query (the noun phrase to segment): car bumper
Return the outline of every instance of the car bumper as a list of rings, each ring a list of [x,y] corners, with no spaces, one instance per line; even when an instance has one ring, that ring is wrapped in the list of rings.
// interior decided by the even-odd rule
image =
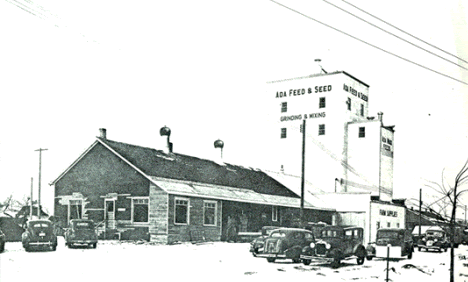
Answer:
[[[422,245],[418,245],[418,248],[422,248],[430,250],[438,250],[445,249],[445,247],[443,246],[439,246],[431,245],[433,246]]]
[[[27,245],[36,246],[52,246],[58,244],[55,242],[50,242],[52,241],[45,242],[39,241],[41,242],[35,241],[31,241],[27,243]]]
[[[286,255],[282,254],[270,254],[260,253],[256,255],[258,256],[256,257],[268,258],[285,259],[289,258]]]
[[[89,239],[84,240],[86,239],[79,240],[81,239],[75,239],[73,240],[68,240],[67,243],[70,244],[93,244],[97,243],[97,240]]]
[[[300,258],[302,260],[319,261],[332,262],[334,259],[330,257],[325,256],[313,255],[301,255]]]

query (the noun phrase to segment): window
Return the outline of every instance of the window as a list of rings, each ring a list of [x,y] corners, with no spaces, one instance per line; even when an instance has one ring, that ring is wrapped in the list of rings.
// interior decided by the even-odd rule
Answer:
[[[82,200],[80,199],[76,199],[78,200],[70,200],[69,203],[69,220],[76,219],[81,219],[82,217]]]
[[[215,226],[216,225],[217,211],[217,202],[213,201],[204,201],[204,225],[211,225]]]
[[[319,108],[325,108],[326,106],[326,101],[325,97],[320,97],[319,100]]]
[[[351,230],[346,230],[345,233],[345,239],[351,239],[353,236],[353,231]]]
[[[132,222],[139,223],[146,223],[148,222],[149,214],[149,199],[147,198],[132,198]]]
[[[392,145],[392,140],[391,139],[387,139],[387,143],[390,145]]]
[[[351,98],[348,97],[347,100],[346,105],[347,103],[347,108],[350,112],[351,110]]]
[[[189,222],[189,201],[188,199],[176,198],[175,201],[175,217],[174,222],[177,224],[188,224]]]
[[[325,124],[319,124],[319,130],[318,135],[325,135]]]
[[[387,227],[390,228],[391,227],[391,223],[389,222],[387,222]]]
[[[285,128],[281,128],[281,138],[283,139],[287,137],[287,129]]]
[[[384,215],[386,215],[386,211],[381,209],[380,211],[380,215],[386,216]]]
[[[364,106],[362,103],[360,106],[360,115],[363,116],[364,116]]]
[[[399,228],[400,228],[400,223],[396,223],[396,227]]]
[[[376,222],[377,229],[380,229],[380,222]]]
[[[364,138],[365,136],[365,127],[359,127],[359,138]]]
[[[276,206],[272,206],[272,221],[278,221],[278,207]]]
[[[287,112],[287,102],[282,102],[281,105],[281,112],[284,113],[282,112]]]

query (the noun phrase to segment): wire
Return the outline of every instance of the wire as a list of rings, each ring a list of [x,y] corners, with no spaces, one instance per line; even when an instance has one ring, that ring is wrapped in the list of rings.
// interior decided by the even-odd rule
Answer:
[[[439,55],[415,44],[403,38],[384,29],[371,23],[360,17],[355,15],[352,13],[326,0],[321,0],[328,4],[362,21],[380,30],[397,38],[411,45],[439,58],[455,65],[466,70],[468,70],[468,68],[466,68],[462,66]]]
[[[342,0],[342,1],[351,6],[368,15],[392,27],[398,30],[403,33],[408,35],[415,39],[416,39],[436,49],[443,52],[460,60],[466,63],[468,63],[468,61],[465,60],[442,49],[423,40],[391,24],[387,22],[356,6],[344,0]]]
[[[420,64],[395,54],[379,47],[369,43],[363,40],[345,32],[331,26],[302,13],[287,6],[277,2],[273,0],[269,0],[272,2],[287,9],[305,17],[316,22],[336,31],[343,34],[348,36],[354,39],[388,54],[415,65],[440,75],[447,78],[454,80],[463,84],[468,85],[468,83],[450,76],[429,68]]]

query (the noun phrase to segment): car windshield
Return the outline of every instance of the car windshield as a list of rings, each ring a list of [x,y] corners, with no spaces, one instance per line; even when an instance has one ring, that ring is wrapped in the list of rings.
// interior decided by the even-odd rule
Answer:
[[[325,237],[332,238],[340,237],[341,232],[337,230],[322,230],[321,235],[321,237]]]
[[[403,238],[403,234],[399,233],[400,232],[390,231],[379,231],[377,237],[378,238],[390,238],[392,239]]]
[[[440,238],[442,238],[444,233],[439,231],[428,231],[427,234],[428,236],[432,236]]]
[[[93,228],[93,224],[90,222],[75,222],[74,225],[75,228],[78,229],[91,229]]]
[[[276,231],[278,232],[273,232],[269,235],[272,237],[278,237],[276,238],[281,237],[285,237],[286,235],[286,234],[280,231]]]
[[[46,228],[51,226],[47,223],[41,222],[37,222],[39,223],[33,223],[32,222],[31,227],[36,228],[41,228],[39,227]]]

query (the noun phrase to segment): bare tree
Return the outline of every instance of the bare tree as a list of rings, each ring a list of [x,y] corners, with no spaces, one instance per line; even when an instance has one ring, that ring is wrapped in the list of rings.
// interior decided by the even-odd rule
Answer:
[[[442,175],[442,179],[441,184],[434,182],[430,181],[431,185],[425,185],[428,187],[433,189],[444,196],[443,199],[448,199],[449,205],[451,208],[450,225],[451,235],[450,262],[450,282],[454,282],[454,258],[455,260],[454,249],[455,245],[454,238],[456,226],[456,208],[460,206],[459,202],[459,198],[462,193],[468,191],[468,189],[460,189],[468,180],[468,160],[467,160],[460,171],[457,174],[454,181],[453,186],[445,180],[444,175],[444,169]]]

